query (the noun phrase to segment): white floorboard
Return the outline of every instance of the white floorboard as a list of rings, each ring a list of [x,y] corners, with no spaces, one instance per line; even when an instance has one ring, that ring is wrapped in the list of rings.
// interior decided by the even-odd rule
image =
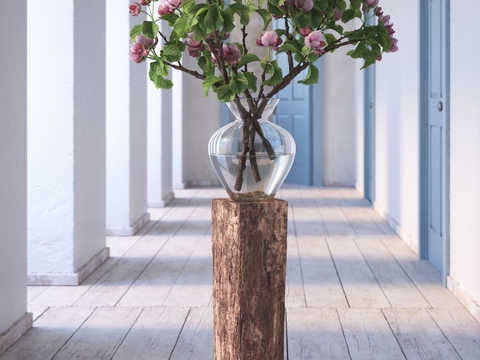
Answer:
[[[285,360],[430,359],[457,359],[480,360],[480,325],[450,292],[442,286],[438,272],[426,261],[422,261],[354,189],[301,187],[285,184],[276,196],[289,202],[286,293],[287,322],[286,327]],[[227,196],[221,188],[195,188],[177,191],[174,199],[166,208],[152,209],[150,220],[135,236],[107,237],[111,256],[79,286],[40,286],[28,288],[28,309],[34,316],[33,327],[1,356],[0,360],[102,359],[129,360],[169,359],[176,360],[213,360],[211,229],[210,200]]]

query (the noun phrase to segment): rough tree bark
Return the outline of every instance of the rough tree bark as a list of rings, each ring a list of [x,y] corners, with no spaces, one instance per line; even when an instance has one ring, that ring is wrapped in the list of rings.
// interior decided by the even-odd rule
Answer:
[[[214,312],[214,338],[215,360],[282,360],[284,355],[284,329],[287,233],[287,201],[274,199],[269,201],[250,203],[239,203],[226,199],[213,199],[212,205],[213,302]]]

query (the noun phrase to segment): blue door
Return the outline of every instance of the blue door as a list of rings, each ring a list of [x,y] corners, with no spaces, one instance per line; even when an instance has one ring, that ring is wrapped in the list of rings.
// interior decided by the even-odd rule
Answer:
[[[446,103],[447,81],[447,68],[446,64],[447,54],[447,0],[428,0],[429,5],[428,14],[428,59],[427,63],[428,73],[427,91],[428,111],[428,188],[427,192],[428,202],[428,229],[427,258],[441,274],[446,277],[446,246],[445,242],[446,222],[446,216],[447,150],[447,129],[446,124],[447,118]]]
[[[283,90],[279,94],[280,101],[276,110],[276,120],[277,124],[284,128],[294,137],[296,144],[296,156],[291,170],[285,182],[303,185],[312,185],[312,122],[311,99],[312,87],[296,83],[298,79],[305,77],[301,74]],[[281,54],[278,59],[279,64],[285,74],[288,70],[288,64],[285,54]]]

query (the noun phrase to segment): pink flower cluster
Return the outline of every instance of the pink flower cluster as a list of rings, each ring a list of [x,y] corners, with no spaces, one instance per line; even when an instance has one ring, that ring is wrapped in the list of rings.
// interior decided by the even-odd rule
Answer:
[[[223,44],[223,47],[222,47],[224,59],[232,66],[237,64],[240,60],[241,56],[241,53],[237,45],[238,44],[232,43],[231,45]]]
[[[187,47],[187,48],[189,55],[196,58],[196,57],[200,56],[201,52],[205,49],[204,44],[200,41],[196,41],[193,37],[194,33],[190,32],[185,42],[184,43]]]
[[[324,48],[326,44],[324,40],[323,39],[323,34],[318,30],[311,32],[308,31],[308,35],[305,37],[304,42],[306,47],[310,49],[313,49],[314,53],[319,55],[325,52],[323,49]]]
[[[383,12],[381,7],[378,7],[375,12],[375,15],[378,16],[378,21],[379,23],[383,22],[383,24],[387,31],[391,41],[392,45],[389,51],[387,52],[395,52],[399,49],[398,48],[397,44],[398,40],[392,36],[396,32],[393,28],[394,23],[390,23],[390,16],[388,15],[383,16]]]
[[[160,16],[173,13],[181,4],[184,0],[162,0],[162,2],[160,6],[159,5],[158,13]]]
[[[256,40],[256,44],[260,46],[271,47],[273,47],[273,51],[277,51],[279,46],[281,45],[283,41],[282,40],[277,34],[275,31],[267,31],[258,39]]]
[[[142,35],[137,35],[136,38],[135,43],[132,44],[130,50],[130,55],[129,53],[130,60],[139,63],[144,62],[147,57],[151,48],[157,44],[158,40],[157,38],[153,39],[149,39]]]
[[[141,6],[145,6],[150,4],[151,2],[151,0],[140,0],[129,6],[129,11],[132,16],[137,16],[140,14],[141,10]]]
[[[313,0],[286,0],[286,3],[298,9],[300,9],[304,11],[305,12],[307,12],[313,9],[314,4]]]

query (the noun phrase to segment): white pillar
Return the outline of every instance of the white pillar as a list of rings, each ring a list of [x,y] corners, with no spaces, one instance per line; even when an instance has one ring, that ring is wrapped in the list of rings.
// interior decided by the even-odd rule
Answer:
[[[132,26],[144,20],[140,17],[132,17],[127,10],[131,0],[106,0],[108,10],[106,44],[107,78],[107,235],[132,235],[142,227],[149,219],[147,211],[147,138],[146,134],[147,102],[147,83],[145,63],[139,64],[130,61],[128,55],[130,45],[129,34]]]
[[[30,284],[77,285],[108,257],[105,236],[105,3],[99,0],[92,9],[91,2],[68,0],[53,0],[46,2],[29,2],[28,11],[28,221],[28,278]],[[56,43],[57,52],[47,51],[46,44]]]
[[[184,98],[183,85],[185,74],[176,70],[172,72],[172,80],[174,85],[172,89],[171,89],[173,97],[172,102],[173,109],[172,110],[172,116],[173,120],[172,131],[173,144],[172,151],[172,173],[173,189],[182,189],[186,187],[184,180],[183,171],[184,160],[183,155],[183,116]]]
[[[0,186],[0,341],[0,355],[32,326],[32,316],[26,312],[27,308],[27,285],[26,281],[27,273],[27,174],[27,134],[26,130],[27,120],[27,115],[26,38],[26,0],[21,0],[15,3],[15,11],[1,12],[0,17],[0,33],[5,35],[0,36],[0,48],[7,49],[9,54],[17,54],[13,56],[0,56],[0,63]]]
[[[164,207],[174,198],[174,194],[172,190],[172,90],[158,90],[150,80],[147,89],[147,149],[148,199],[148,207]],[[168,36],[170,29],[165,22],[161,22],[162,32]],[[171,73],[168,77],[171,78]]]

